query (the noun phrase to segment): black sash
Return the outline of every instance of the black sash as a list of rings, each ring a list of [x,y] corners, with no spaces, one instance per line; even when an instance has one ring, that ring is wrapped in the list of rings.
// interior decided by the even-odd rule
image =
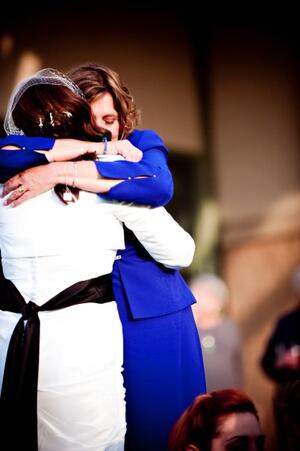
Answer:
[[[37,434],[37,393],[39,358],[39,345],[40,323],[38,315],[38,311],[48,311],[62,309],[73,305],[91,302],[100,303],[105,303],[113,300],[111,273],[97,278],[76,283],[58,294],[41,306],[37,305],[31,301],[27,303],[13,283],[5,278],[1,278],[1,290],[0,309],[22,314],[12,334],[9,345],[5,366],[0,403],[0,420],[1,442],[6,435],[7,450],[12,451],[38,451]]]

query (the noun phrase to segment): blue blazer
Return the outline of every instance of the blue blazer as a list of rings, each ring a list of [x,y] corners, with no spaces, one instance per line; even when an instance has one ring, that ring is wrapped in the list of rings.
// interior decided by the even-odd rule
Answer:
[[[178,270],[169,269],[158,263],[150,256],[130,231],[126,231],[126,249],[119,251],[113,269],[113,280],[121,282],[123,299],[128,305],[132,318],[147,318],[160,316],[180,310],[194,303],[195,299],[181,274]],[[105,199],[123,201],[129,201],[154,207],[166,205],[173,195],[173,183],[171,174],[167,165],[168,152],[162,140],[153,130],[135,130],[128,138],[131,143],[143,151],[143,158],[138,164],[126,161],[106,162],[95,161],[95,165],[102,176],[110,178],[126,178],[125,182],[114,187],[107,193],[99,195]],[[55,140],[48,138],[36,138],[21,136],[8,136],[0,139],[0,147],[13,144],[21,148],[17,151],[2,149],[0,153],[0,182],[3,183],[12,176],[29,167],[49,163],[44,155],[34,152],[34,148],[48,150],[52,148]],[[142,175],[147,177],[139,179],[133,178]]]

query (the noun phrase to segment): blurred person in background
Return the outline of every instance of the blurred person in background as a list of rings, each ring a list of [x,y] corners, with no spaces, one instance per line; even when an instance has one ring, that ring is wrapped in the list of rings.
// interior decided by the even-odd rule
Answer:
[[[263,372],[274,384],[274,409],[278,450],[281,451],[299,450],[300,437],[299,428],[299,419],[295,422],[296,412],[300,415],[299,406],[295,403],[300,401],[299,392],[300,387],[299,383],[300,377],[300,265],[293,270],[290,283],[292,291],[295,297],[296,303],[295,307],[281,315],[277,320],[275,325],[268,339],[260,362]],[[289,407],[286,403],[291,403]]]
[[[240,330],[236,324],[228,315],[227,310],[229,302],[229,291],[224,281],[219,277],[213,274],[207,273],[201,273],[190,281],[190,287],[197,301],[192,307],[202,345],[205,368],[207,387],[208,392],[215,390],[226,388],[242,388],[241,342]]]
[[[235,389],[224,389],[198,396],[189,407],[176,422],[171,432],[169,442],[169,451],[263,451],[265,438],[261,430],[260,424],[256,408],[253,402],[245,392]]]
[[[261,365],[264,372],[271,380],[277,384],[300,378],[300,265],[294,271],[291,278],[291,287],[297,303],[295,307],[278,318],[274,328],[267,342],[261,361]]]
[[[127,422],[126,449],[130,451],[164,451],[167,446],[168,434],[175,420],[198,394],[206,391],[205,379],[200,342],[191,309],[195,299],[179,271],[157,264],[129,230],[125,229],[126,249],[119,251],[113,269],[113,289],[123,327],[124,345],[124,382],[126,390],[126,418]],[[104,185],[107,178],[124,180],[100,196],[105,199],[132,202],[153,207],[164,205],[172,198],[173,182],[167,163],[168,152],[161,138],[152,130],[137,130],[138,114],[133,98],[117,73],[106,67],[93,64],[87,64],[75,68],[69,74],[83,92],[91,107],[97,125],[111,134],[111,144],[107,143],[107,151],[132,156],[137,148],[144,153],[141,162],[121,161],[110,162],[98,161],[77,162],[77,177],[100,178]],[[20,136],[8,136],[0,141],[0,146],[17,145],[20,151],[5,149],[0,152],[0,177],[3,182],[13,176],[4,186],[4,194],[11,193],[11,203],[17,205],[53,187],[57,181],[57,177],[72,177],[72,164],[68,162],[48,162],[46,156],[33,151],[39,149],[61,150],[65,156],[76,149],[95,149],[99,153],[105,152],[103,143],[92,143]],[[19,174],[23,169],[40,164]],[[124,151],[122,140],[126,141]]]

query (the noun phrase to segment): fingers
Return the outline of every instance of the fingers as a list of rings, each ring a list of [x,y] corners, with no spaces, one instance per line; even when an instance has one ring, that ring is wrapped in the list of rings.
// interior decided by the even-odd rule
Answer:
[[[138,162],[142,159],[143,155],[142,151],[140,150],[136,147],[131,144],[129,140],[120,140],[118,141],[113,141],[112,144],[112,148],[111,150],[109,146],[109,153],[114,153],[122,155],[127,161],[134,162]]]
[[[33,195],[29,194],[29,190],[26,187],[24,183],[22,183],[22,178],[19,174],[10,179],[4,184],[3,189],[1,196],[3,198],[7,196],[4,202],[4,205],[16,206],[23,202],[29,198],[33,197]]]
[[[25,188],[23,184],[21,183],[21,179],[19,175],[16,176],[8,180],[4,185],[1,197],[4,197],[11,192],[15,190],[21,186],[25,191]]]
[[[143,153],[138,149],[132,146],[129,148],[125,149],[121,152],[120,152],[124,158],[128,161],[134,162],[138,162],[142,159]]]
[[[5,202],[5,205],[10,205],[11,207],[15,207],[30,199],[34,197],[33,193],[29,191],[27,191],[23,194],[18,196],[19,197],[12,198],[13,193],[9,197]]]
[[[126,160],[133,162],[139,162],[142,158],[143,154],[140,150],[136,149],[129,151],[126,157],[125,156]]]
[[[138,162],[142,159],[143,155],[143,152],[138,149],[136,149],[135,153],[135,157],[134,161],[137,162]]]
[[[11,191],[10,191],[9,195],[6,200],[5,199],[4,205],[9,205],[13,206],[17,205],[21,203],[28,198],[28,193],[30,192],[26,190],[23,185],[19,185],[15,190]],[[29,196],[32,197],[34,196]],[[25,196],[25,200],[24,198]]]

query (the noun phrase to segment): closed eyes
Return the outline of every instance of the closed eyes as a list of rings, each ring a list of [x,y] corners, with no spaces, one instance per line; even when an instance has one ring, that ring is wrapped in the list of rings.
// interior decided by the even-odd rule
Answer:
[[[109,125],[112,125],[117,119],[117,117],[115,116],[107,116],[103,117],[104,122]]]

